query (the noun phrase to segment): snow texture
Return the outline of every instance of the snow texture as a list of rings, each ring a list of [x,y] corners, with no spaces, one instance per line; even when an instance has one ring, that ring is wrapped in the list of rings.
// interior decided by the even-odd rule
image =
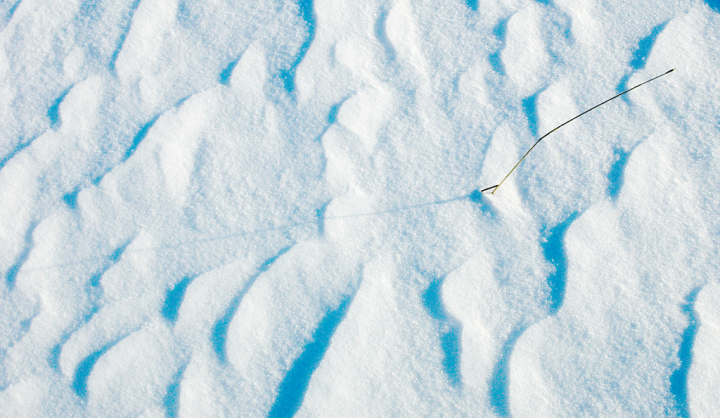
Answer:
[[[720,5],[717,1],[521,0],[257,0],[9,0],[0,4],[0,275],[0,413],[3,417],[426,416],[654,416],[711,417],[720,409],[720,89]],[[672,68],[677,70],[582,117],[544,139],[494,195],[479,190],[497,184],[538,137],[595,104]]]

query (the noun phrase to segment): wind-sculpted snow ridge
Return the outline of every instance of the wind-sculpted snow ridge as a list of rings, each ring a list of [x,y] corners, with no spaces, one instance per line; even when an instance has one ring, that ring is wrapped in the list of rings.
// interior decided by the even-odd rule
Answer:
[[[175,418],[178,416],[179,408],[180,386],[185,368],[183,367],[176,373],[171,383],[167,387],[165,396],[163,400],[165,408],[165,413],[168,418]]]
[[[285,91],[289,94],[293,94],[295,89],[295,79],[298,66],[303,60],[315,37],[316,27],[313,0],[298,0],[297,5],[299,13],[306,26],[307,35],[293,61],[288,68],[281,70],[279,75],[282,80]]]
[[[314,332],[311,341],[303,347],[302,354],[295,360],[285,376],[279,387],[277,396],[267,417],[292,417],[299,410],[312,375],[328,349],[333,335],[338,326],[343,319],[352,301],[352,295],[342,300],[339,306],[326,314]]]
[[[114,346],[118,342],[112,342],[95,351],[80,362],[78,365],[72,380],[72,388],[76,395],[83,399],[87,399],[87,380],[94,367],[102,355]]]
[[[72,87],[71,85],[59,95],[48,109],[47,112],[47,116],[50,120],[50,128],[57,130],[62,122],[60,118],[59,107],[62,102],[69,92]],[[5,166],[7,162],[31,144],[31,143],[38,137],[23,141],[21,140],[14,150],[9,153],[0,160],[0,171]]]
[[[632,59],[629,64],[632,72],[623,77],[616,89],[618,93],[624,91],[628,88],[628,80],[633,73],[644,68],[648,57],[650,54],[658,36],[660,35],[667,24],[667,21],[654,27],[649,35],[643,38],[639,41],[635,50],[632,55]],[[630,100],[627,96],[623,96],[623,100],[628,101]]]
[[[91,306],[84,318],[86,323],[96,314],[101,304],[103,294],[102,283],[101,283],[103,275],[113,266],[117,264],[130,242],[130,241],[120,246],[107,257],[107,261],[100,268],[100,270],[93,274],[88,281],[88,285],[86,289]],[[62,350],[62,344],[59,343],[58,350]]]
[[[147,135],[149,131],[155,123],[160,116],[160,114],[158,114],[140,128],[139,132],[134,136],[130,145],[122,158],[121,162],[124,162],[131,157],[136,150],[140,143]]]
[[[97,272],[92,275],[89,280],[86,287],[87,298],[90,303],[81,322],[75,325],[61,337],[57,344],[52,347],[48,356],[48,364],[55,372],[61,372],[59,363],[63,348],[76,331],[89,322],[98,312],[101,307],[103,292],[101,282],[103,274],[119,262],[122,255],[124,253],[131,241],[128,241],[108,254],[104,263]],[[96,362],[113,344],[109,344],[104,347],[99,349],[87,357],[77,366],[73,379],[72,387],[74,392],[82,398],[87,398],[87,380]]]
[[[37,225],[35,222],[28,230],[25,235],[24,245],[23,248],[17,257],[14,263],[10,266],[5,275],[5,283],[8,289],[12,289],[15,285],[16,279],[19,272],[23,265],[27,260],[33,247],[33,234]]]
[[[226,349],[228,328],[243,298],[261,274],[269,269],[276,260],[292,248],[292,245],[282,248],[277,254],[264,261],[254,274],[246,280],[243,286],[235,295],[222,317],[216,321],[212,329],[211,339],[214,351],[221,363],[226,363]]]
[[[489,60],[492,67],[497,73],[501,75],[505,75],[501,60],[500,55],[504,46],[506,35],[507,19],[504,19],[497,23],[493,30],[493,34],[501,44],[500,48],[495,52],[489,55]]]
[[[46,1],[12,0],[0,5],[0,269],[0,406],[3,416],[298,416],[710,416],[718,410],[717,352],[719,329],[720,167],[717,154],[720,54],[720,15],[703,2],[546,1],[504,2],[401,0],[204,1],[200,0]],[[676,71],[580,118],[544,139],[494,194],[480,191],[499,182],[539,136],[613,95],[615,89],[638,84],[674,67]]]
[[[240,59],[236,59],[228,63],[228,64],[222,71],[219,75],[218,80],[221,84],[226,85],[230,84],[229,83],[230,77],[231,76],[233,71],[239,60]]]
[[[523,110],[527,118],[529,130],[533,137],[537,137],[539,132],[538,131],[537,103],[537,98],[540,92],[538,92],[522,100],[522,104]]]
[[[670,376],[670,392],[674,398],[676,415],[683,418],[690,417],[690,411],[688,403],[688,373],[692,364],[693,353],[693,346],[696,336],[698,325],[697,313],[694,306],[697,297],[702,288],[698,287],[688,294],[685,298],[685,303],[682,307],[683,312],[687,315],[688,324],[683,332],[681,342],[678,353],[678,357],[680,362],[679,366]]]
[[[614,152],[615,161],[614,161],[608,174],[608,194],[611,199],[616,200],[623,184],[623,174],[629,155],[630,154],[621,148],[617,148]]]
[[[59,112],[59,107],[62,102],[72,87],[71,87],[66,90],[59,96],[48,110],[47,115],[50,120],[50,124],[51,128],[56,129],[61,122]]]
[[[499,361],[497,362],[493,371],[489,396],[493,411],[498,415],[502,417],[510,416],[508,393],[509,389],[509,363],[513,348],[518,339],[524,333],[524,328],[518,328],[512,332],[502,348],[502,352]]]
[[[123,164],[133,155],[142,141],[143,141],[158,119],[165,112],[161,112],[151,118],[148,122],[141,126],[137,133],[133,136],[132,140],[117,164]],[[75,206],[70,203],[75,201],[78,191],[74,190],[63,198],[71,207]],[[102,180],[106,174],[113,170],[113,166],[106,169],[105,173],[102,174],[93,179],[92,183],[97,186]],[[187,99],[185,98],[172,108],[177,108]]]
[[[4,11],[4,20],[2,23],[2,27],[0,27],[0,30],[2,30],[12,18],[17,8],[23,0],[16,0],[13,2],[6,2],[3,7]]]
[[[9,161],[19,153],[26,148],[32,143],[35,138],[30,138],[32,139],[22,141],[11,151],[4,156],[0,162],[0,171],[6,165],[8,161]]]
[[[565,294],[567,282],[567,258],[563,242],[567,231],[574,221],[578,216],[577,212],[569,216],[566,220],[550,229],[546,233],[545,241],[542,245],[544,254],[549,263],[553,265],[554,271],[548,275],[547,282],[550,291],[548,303],[550,315],[555,315],[562,305]]]
[[[374,24],[374,34],[379,43],[381,44],[385,53],[385,57],[388,63],[393,63],[396,58],[396,52],[391,42],[387,36],[387,27],[388,11],[385,9],[381,9]]]
[[[118,40],[117,45],[109,60],[108,67],[111,72],[115,74],[116,68],[116,62],[121,51],[125,43],[125,41],[131,28],[133,16],[135,12],[140,4],[141,0],[132,0],[132,3],[129,8],[122,20],[120,24],[121,28],[123,28]]]
[[[441,347],[443,352],[443,368],[451,385],[457,387],[461,387],[462,379],[460,368],[460,349],[461,329],[456,320],[448,315],[442,303],[440,290],[443,282],[440,278],[432,281],[423,295],[423,301],[426,308],[432,317],[439,322]]]
[[[720,382],[720,377],[715,373],[717,360],[715,355],[720,326],[720,307],[717,303],[717,298],[720,293],[720,286],[717,279],[711,279],[698,294],[693,307],[697,327],[692,346],[692,363],[687,376],[687,406],[690,416],[711,416],[717,408],[719,401],[715,395],[715,390]]]
[[[179,308],[188,286],[191,282],[193,278],[189,277],[185,277],[173,287],[167,291],[166,297],[161,312],[163,317],[168,321],[172,323],[176,321]]]
[[[720,14],[720,2],[716,0],[705,0],[705,3],[715,12],[719,14]]]

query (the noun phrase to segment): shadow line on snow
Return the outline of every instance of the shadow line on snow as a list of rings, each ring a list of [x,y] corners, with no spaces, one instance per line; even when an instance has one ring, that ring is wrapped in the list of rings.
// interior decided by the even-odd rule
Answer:
[[[374,26],[374,34],[379,43],[381,44],[385,53],[386,59],[390,62],[396,61],[397,54],[395,49],[387,35],[387,30],[386,28],[388,15],[388,11],[383,8],[380,12]]]
[[[505,71],[504,66],[502,62],[501,55],[506,43],[506,33],[507,25],[509,18],[506,18],[499,21],[493,29],[493,34],[500,43],[500,47],[494,52],[487,57],[494,71],[500,75],[505,76]]]
[[[83,400],[87,400],[87,382],[90,375],[100,357],[106,353],[122,339],[118,339],[110,343],[95,351],[80,362],[77,367],[74,375],[71,387],[75,394]]]
[[[123,30],[119,38],[117,46],[115,50],[111,56],[108,64],[108,68],[114,75],[116,71],[115,65],[119,55],[123,47],[127,37],[131,29],[133,17],[141,1],[142,0],[134,0],[131,6],[129,11],[126,16],[122,25],[123,26]]]
[[[441,349],[443,353],[443,369],[451,386],[458,388],[462,386],[462,377],[460,367],[461,345],[460,346],[462,328],[459,322],[447,313],[442,301],[441,294],[442,285],[445,278],[432,279],[429,286],[422,295],[422,302],[428,312],[440,325],[439,336]]]
[[[509,390],[509,365],[513,349],[517,341],[527,328],[524,326],[518,326],[515,330],[511,332],[503,347],[501,356],[495,366],[492,375],[489,395],[491,407],[496,414],[502,417],[510,417],[508,392]]]
[[[720,0],[704,0],[705,3],[715,12],[720,14]]]
[[[16,280],[21,268],[28,259],[34,245],[33,234],[39,222],[33,222],[26,231],[23,248],[16,258],[16,260],[10,267],[6,273],[5,279],[7,288],[11,290],[14,288]]]
[[[654,27],[649,35],[641,39],[638,43],[637,48],[633,51],[632,58],[629,64],[631,71],[622,78],[616,90],[618,93],[627,90],[627,84],[631,76],[645,67],[647,59],[651,52],[657,37],[666,26],[667,22],[664,22]],[[621,98],[627,103],[629,99],[626,95]]]
[[[564,242],[566,233],[571,224],[578,218],[579,213],[575,212],[562,222],[545,232],[546,238],[541,244],[545,258],[556,269],[548,275],[547,282],[550,292],[548,302],[549,315],[555,315],[561,307],[564,300],[567,278],[567,256],[565,251]]]
[[[495,217],[495,212],[485,195],[477,189],[468,194],[453,198],[422,203],[373,212],[332,216],[325,216],[325,209],[319,207],[312,221],[291,223],[275,227],[264,228],[248,231],[241,231],[224,235],[158,246],[143,248],[136,248],[126,251],[130,253],[138,253],[177,249],[184,247],[196,246],[203,243],[210,243],[258,234],[280,231],[287,231],[296,227],[317,226],[319,222],[323,225],[328,221],[375,216],[394,213],[437,205],[441,205],[456,202],[469,201],[478,205],[481,211]],[[27,272],[38,272],[51,269],[71,267],[76,265],[104,259],[106,257],[89,257],[71,262],[27,269]]]
[[[280,257],[289,251],[294,245],[294,243],[283,248],[276,254],[265,261],[257,270],[253,275],[249,277],[240,290],[235,296],[221,318],[217,320],[212,329],[211,338],[212,346],[220,362],[224,364],[227,360],[226,355],[227,331],[230,324],[243,298],[261,274],[267,271],[274,263]]]
[[[16,2],[10,5],[10,6],[5,13],[4,20],[1,27],[0,26],[0,31],[4,30],[8,23],[10,22],[22,0],[17,0]]]
[[[327,313],[315,330],[310,341],[305,345],[301,354],[293,363],[291,367],[278,387],[278,394],[268,414],[268,418],[291,417],[301,408],[304,397],[313,374],[323,358],[330,345],[333,336],[337,328],[344,318],[355,294],[350,294],[343,299],[337,308]]]
[[[101,267],[93,274],[88,281],[86,288],[86,292],[91,305],[88,311],[86,312],[82,322],[72,327],[70,331],[66,333],[59,339],[58,343],[51,348],[50,353],[47,359],[49,366],[56,371],[60,371],[59,366],[59,359],[64,345],[76,331],[89,322],[99,309],[102,296],[101,280],[103,275],[114,265],[118,263],[122,255],[133,239],[131,238],[111,252],[106,256],[98,259],[105,261]]]
[[[315,36],[316,26],[312,0],[297,0],[300,16],[305,22],[307,31],[307,35],[293,63],[286,69],[280,70],[279,76],[283,83],[283,86],[286,92],[291,95],[294,94],[295,87],[295,77],[298,66],[304,58]]]
[[[702,287],[697,287],[690,292],[685,298],[685,304],[682,305],[682,310],[686,315],[688,319],[688,325],[683,332],[680,346],[678,352],[678,357],[680,362],[679,366],[670,376],[670,392],[674,400],[675,415],[682,418],[686,418],[690,417],[690,412],[688,403],[687,382],[688,375],[692,362],[692,350],[696,335],[699,323],[694,307],[695,302]]]
[[[188,286],[193,281],[195,277],[184,277],[181,281],[175,284],[172,288],[167,290],[166,297],[161,310],[162,317],[173,325],[177,319],[178,312]]]
[[[171,382],[166,389],[166,393],[163,399],[163,404],[165,407],[167,418],[175,418],[178,416],[179,408],[180,385],[187,365],[183,365],[174,376]]]

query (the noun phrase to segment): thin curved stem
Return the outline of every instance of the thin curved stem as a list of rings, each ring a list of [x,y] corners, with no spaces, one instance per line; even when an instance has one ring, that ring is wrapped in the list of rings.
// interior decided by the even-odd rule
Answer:
[[[652,78],[620,93],[585,111],[556,127],[538,139],[526,153],[522,157],[498,185],[494,187],[492,194],[494,194],[504,182],[520,164],[525,158],[538,144],[541,141],[546,137],[567,124],[593,110],[625,94],[641,86],[659,78],[672,72],[676,69],[674,68],[664,73]],[[488,190],[489,188],[482,190]]]

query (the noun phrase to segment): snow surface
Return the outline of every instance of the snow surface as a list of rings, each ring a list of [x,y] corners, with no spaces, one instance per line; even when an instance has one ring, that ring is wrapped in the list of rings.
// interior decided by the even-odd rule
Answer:
[[[0,413],[3,417],[86,416],[200,417],[222,416],[323,417],[352,416],[714,416],[720,408],[720,84],[720,5],[717,1],[517,0],[478,1],[280,0],[8,0],[0,4],[0,275]],[[539,136],[598,102],[672,68],[677,70],[571,123],[542,142],[495,195],[477,191],[497,183]]]

